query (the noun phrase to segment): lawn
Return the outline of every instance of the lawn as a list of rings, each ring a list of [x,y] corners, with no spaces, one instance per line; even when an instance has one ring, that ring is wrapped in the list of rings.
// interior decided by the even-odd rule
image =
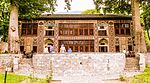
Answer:
[[[27,76],[23,76],[14,74],[12,73],[8,73],[7,76],[6,83],[18,83],[22,81],[27,78]],[[4,77],[5,77],[4,73],[0,73],[0,83],[4,83]]]
[[[132,82],[135,83],[150,83],[150,67],[148,68],[146,68],[144,72],[141,74],[137,75],[132,78]]]
[[[9,73],[8,72],[7,77],[6,83],[20,83],[25,80],[26,80],[27,83],[40,83],[38,82],[42,83],[45,83],[46,82],[45,79],[42,79],[34,78],[30,76],[26,76],[18,75],[13,73]],[[4,83],[4,73],[0,73],[0,83]]]

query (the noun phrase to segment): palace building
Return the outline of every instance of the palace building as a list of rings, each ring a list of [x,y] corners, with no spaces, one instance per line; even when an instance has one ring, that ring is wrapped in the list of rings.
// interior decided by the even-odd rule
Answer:
[[[125,49],[128,50],[133,51],[135,46],[134,41],[134,30],[132,26],[132,20],[131,16],[116,15],[112,15],[92,14],[51,14],[49,15],[43,15],[37,18],[35,18],[31,20],[24,19],[20,19],[19,24],[20,47],[21,52],[26,51],[33,51],[38,53],[42,53],[44,52],[44,48],[49,45],[53,45],[54,47],[55,52],[57,53],[60,51],[60,47],[63,43],[66,49],[71,48],[73,52],[121,52]]]

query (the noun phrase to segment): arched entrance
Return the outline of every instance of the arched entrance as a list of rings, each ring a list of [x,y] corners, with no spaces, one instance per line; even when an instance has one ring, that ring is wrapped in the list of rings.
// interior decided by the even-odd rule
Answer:
[[[45,42],[45,49],[46,47],[49,53],[50,53],[50,46],[53,46],[54,43],[52,39],[46,39]]]
[[[99,52],[108,52],[108,41],[105,39],[101,39],[99,42]]]

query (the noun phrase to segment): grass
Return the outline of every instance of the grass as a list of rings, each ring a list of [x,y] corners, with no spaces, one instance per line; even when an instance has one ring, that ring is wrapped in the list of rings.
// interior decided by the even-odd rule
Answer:
[[[9,73],[9,71],[7,75],[6,83],[18,83],[26,79],[27,77],[28,76],[17,75],[13,73]],[[0,83],[4,83],[4,79],[5,75],[4,73],[0,73]]]
[[[132,83],[150,83],[150,67],[146,68],[142,74],[137,75],[132,78],[130,79],[132,79]]]
[[[44,79],[33,78],[32,76],[25,76],[19,75],[12,73],[8,73],[7,76],[6,83],[20,83],[25,80],[26,80],[26,83],[44,83],[47,81]],[[4,73],[0,73],[0,83],[4,83],[4,77],[5,77]]]

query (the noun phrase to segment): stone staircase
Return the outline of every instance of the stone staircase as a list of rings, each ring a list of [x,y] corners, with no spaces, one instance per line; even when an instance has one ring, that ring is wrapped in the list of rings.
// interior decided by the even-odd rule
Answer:
[[[139,70],[139,59],[136,57],[127,57],[126,59],[125,70]]]
[[[32,74],[33,67],[32,64],[32,59],[30,59],[22,58],[20,61],[19,65],[19,69],[16,71],[14,72],[16,73],[24,75],[28,75]]]

